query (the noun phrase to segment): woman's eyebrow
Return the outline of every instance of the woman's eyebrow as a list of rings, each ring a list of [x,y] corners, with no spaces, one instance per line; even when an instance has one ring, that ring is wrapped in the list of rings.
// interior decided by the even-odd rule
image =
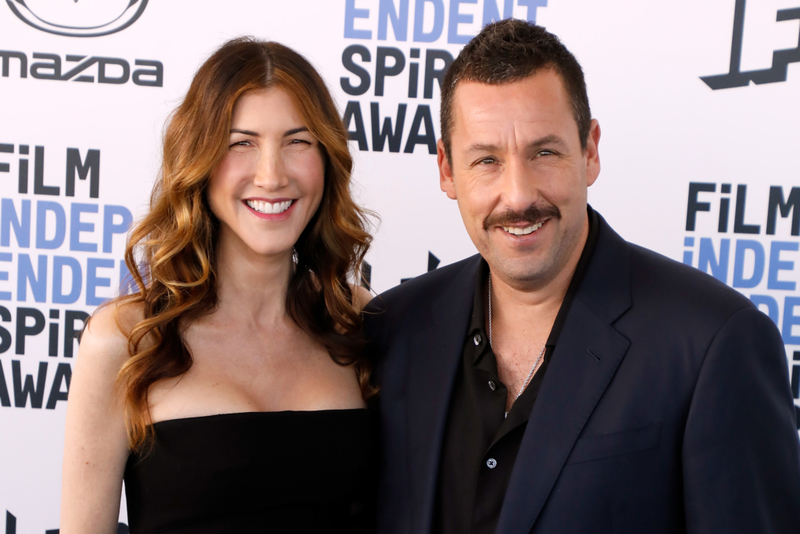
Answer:
[[[305,132],[309,131],[307,127],[303,126],[301,127],[295,128],[287,131],[284,133],[284,137],[296,134],[296,133]]]
[[[287,130],[283,135],[284,137],[296,134],[296,133],[305,132],[309,131],[307,127],[303,126]],[[235,128],[230,129],[230,133],[237,133],[252,136],[258,137],[259,135],[257,132]]]
[[[260,135],[257,133],[252,131],[233,128],[230,131],[230,133],[238,133],[251,136],[257,137]]]

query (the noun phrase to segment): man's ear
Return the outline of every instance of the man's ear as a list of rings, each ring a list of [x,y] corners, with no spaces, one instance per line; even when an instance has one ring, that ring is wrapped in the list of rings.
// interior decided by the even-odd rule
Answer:
[[[457,198],[450,163],[446,155],[443,142],[440,138],[437,142],[437,163],[439,168],[440,180],[440,188],[449,198],[454,200]]]
[[[587,168],[587,186],[591,186],[597,178],[600,172],[599,144],[601,133],[599,123],[596,119],[592,119],[586,146]]]

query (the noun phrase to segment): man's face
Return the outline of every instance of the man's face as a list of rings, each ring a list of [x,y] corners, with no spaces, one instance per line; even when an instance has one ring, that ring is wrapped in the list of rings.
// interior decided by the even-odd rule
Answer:
[[[500,85],[460,82],[453,97],[453,125],[451,135],[451,161],[447,160],[440,140],[438,158],[442,190],[452,199],[456,199],[468,233],[494,274],[513,287],[524,289],[541,289],[561,276],[568,279],[577,263],[588,234],[587,189],[597,178],[600,168],[598,150],[600,131],[597,122],[593,120],[586,150],[582,149],[569,98],[560,76],[552,69],[544,69],[520,81]]]

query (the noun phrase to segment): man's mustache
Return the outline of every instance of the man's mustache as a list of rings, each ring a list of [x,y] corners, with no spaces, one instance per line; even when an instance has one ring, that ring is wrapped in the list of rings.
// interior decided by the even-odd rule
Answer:
[[[542,206],[533,204],[523,211],[514,211],[510,209],[500,213],[492,214],[486,218],[483,224],[484,231],[492,227],[501,226],[509,226],[521,223],[526,223],[535,224],[549,218],[560,218],[560,212],[557,207],[552,205]]]

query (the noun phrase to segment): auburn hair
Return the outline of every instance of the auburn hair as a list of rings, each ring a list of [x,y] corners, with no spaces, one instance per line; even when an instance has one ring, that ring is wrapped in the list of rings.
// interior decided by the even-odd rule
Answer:
[[[151,196],[149,212],[131,229],[124,257],[134,283],[133,293],[117,298],[117,314],[121,306],[135,305],[143,308],[143,317],[126,332],[130,357],[118,373],[117,384],[122,396],[130,448],[137,451],[152,442],[147,390],[157,381],[180,376],[192,367],[192,354],[181,335],[190,322],[215,310],[218,303],[215,252],[219,224],[208,205],[206,191],[212,170],[221,162],[227,149],[234,105],[244,92],[279,87],[291,97],[311,134],[319,141],[325,164],[324,189],[320,206],[295,244],[297,265],[288,287],[286,306],[291,317],[307,334],[326,347],[335,363],[354,367],[365,399],[374,393],[369,384],[369,363],[360,356],[362,320],[354,306],[349,278],[357,274],[371,241],[366,218],[368,213],[356,204],[349,193],[352,161],[348,146],[348,134],[327,87],[318,73],[304,57],[281,44],[240,37],[224,44],[199,68],[182,103],[171,116],[164,136],[162,169]]]

